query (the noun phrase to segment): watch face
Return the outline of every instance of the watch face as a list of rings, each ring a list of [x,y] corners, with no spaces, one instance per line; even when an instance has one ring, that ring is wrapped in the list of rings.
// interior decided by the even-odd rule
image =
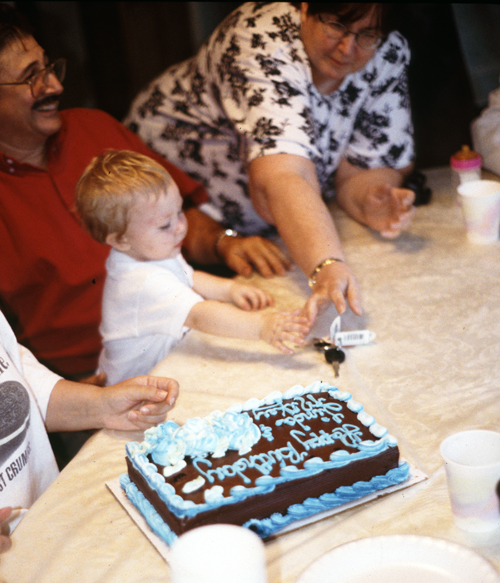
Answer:
[[[219,244],[226,236],[229,237],[238,237],[239,233],[236,231],[232,229],[228,228],[221,232],[217,237],[214,244],[215,252],[218,256],[219,254],[219,249],[218,251]]]
[[[0,384],[0,464],[6,461],[24,441],[30,422],[30,400],[27,390],[18,381],[7,381]]]

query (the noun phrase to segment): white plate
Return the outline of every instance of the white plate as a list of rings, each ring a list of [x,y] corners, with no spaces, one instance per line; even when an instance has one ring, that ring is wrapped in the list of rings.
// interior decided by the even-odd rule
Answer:
[[[360,539],[335,548],[313,563],[298,579],[296,583],[500,583],[499,574],[492,565],[469,548],[441,539],[410,535],[395,535]]]

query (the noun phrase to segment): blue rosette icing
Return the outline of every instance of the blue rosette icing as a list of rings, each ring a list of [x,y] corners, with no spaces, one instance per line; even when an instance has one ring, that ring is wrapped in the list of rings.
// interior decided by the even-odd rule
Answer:
[[[130,461],[173,514],[180,518],[193,517],[203,512],[236,503],[255,495],[270,492],[279,484],[316,475],[326,470],[345,466],[355,461],[367,459],[398,445],[396,439],[355,401],[349,393],[343,392],[326,383],[317,382],[307,387],[298,385],[283,393],[275,391],[263,399],[251,399],[242,404],[233,405],[225,412],[216,411],[204,418],[193,418],[182,426],[170,421],[146,431],[143,443],[131,442],[125,447]],[[407,479],[409,474],[409,465],[405,462],[385,475],[372,478],[369,482],[359,482],[290,506],[285,515],[276,513],[263,520],[250,520],[244,526],[252,528],[264,539],[294,521],[328,510]],[[175,536],[154,509],[125,474],[121,479],[121,484],[133,504],[137,506],[152,528],[169,545]],[[155,465],[165,466],[165,474],[179,472],[185,464],[184,457],[189,457],[199,476],[188,485],[187,493],[203,485],[204,499],[202,503],[196,503],[175,491]],[[276,427],[288,426],[291,438],[285,446],[272,448],[273,436],[269,426],[261,423],[271,418],[275,421]],[[342,403],[357,417],[359,423],[367,428],[373,439],[361,439],[360,427],[343,422]],[[337,449],[325,460],[314,455],[315,448],[339,442],[347,449]],[[231,465],[216,465],[211,462],[224,455],[229,449],[238,451],[241,457]],[[335,427],[331,432],[311,432],[308,423],[318,419]],[[261,439],[268,440],[270,451],[252,455],[252,447]],[[219,484],[236,475],[242,484],[225,491]],[[262,474],[255,480],[250,480],[247,475],[250,471]],[[336,401],[321,399],[321,393],[326,393]],[[149,461],[148,454],[155,463]]]

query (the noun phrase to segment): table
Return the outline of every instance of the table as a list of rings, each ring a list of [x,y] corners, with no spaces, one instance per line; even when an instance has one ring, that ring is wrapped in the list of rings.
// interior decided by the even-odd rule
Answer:
[[[333,207],[348,261],[359,278],[363,290],[364,316],[358,317],[349,312],[342,320],[342,329],[368,328],[378,334],[374,344],[349,349],[338,379],[320,354],[309,348],[298,350],[291,358],[262,343],[217,338],[192,331],[154,371],[179,379],[182,394],[170,418],[178,422],[269,393],[318,380],[330,381],[350,393],[398,438],[403,456],[429,475],[428,481],[290,533],[265,543],[269,583],[292,583],[309,564],[329,550],[348,541],[381,534],[422,534],[459,542],[474,549],[500,569],[500,534],[492,537],[466,535],[453,525],[439,445],[448,434],[467,428],[500,429],[500,245],[474,246],[466,241],[449,169],[441,168],[426,172],[434,193],[432,204],[419,208],[411,228],[396,241],[387,241],[357,224]],[[44,495],[36,503],[14,533],[12,550],[0,558],[0,574],[6,583],[120,583],[169,582],[169,568],[104,485],[125,470],[124,445],[128,440],[141,440],[141,434],[103,431],[97,432]],[[300,306],[308,294],[306,277],[297,270],[286,276],[266,280],[254,274],[252,280],[274,294],[279,310]],[[336,313],[331,308],[314,327],[313,335],[325,336]]]

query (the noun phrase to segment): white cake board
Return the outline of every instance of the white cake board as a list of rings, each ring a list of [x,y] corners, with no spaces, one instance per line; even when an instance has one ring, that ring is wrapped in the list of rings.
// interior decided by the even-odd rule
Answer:
[[[410,463],[409,477],[405,482],[377,491],[353,501],[326,511],[321,512],[303,519],[295,521],[272,535],[272,538],[297,529],[352,508],[366,503],[399,490],[405,489],[427,479],[429,477]],[[148,539],[167,562],[170,550],[168,545],[158,536],[152,531],[144,517],[129,500],[119,483],[119,478],[106,482],[108,488]]]

